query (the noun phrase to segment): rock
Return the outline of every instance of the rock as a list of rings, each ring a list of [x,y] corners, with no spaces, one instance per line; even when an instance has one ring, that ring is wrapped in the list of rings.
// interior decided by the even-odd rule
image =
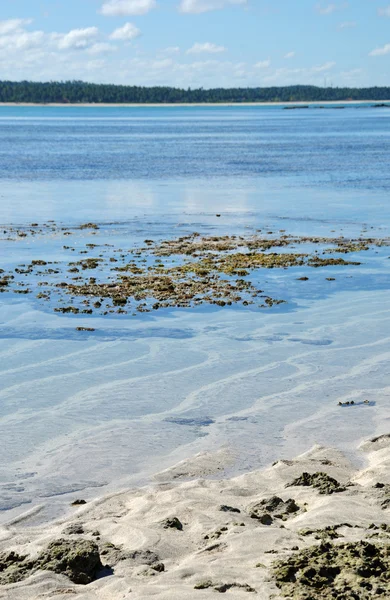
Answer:
[[[257,519],[263,524],[268,526],[272,524],[273,523],[273,519],[272,518],[268,513],[264,513],[259,516],[255,516],[252,514],[251,513],[251,518],[255,518]]]
[[[183,530],[183,526],[179,519],[176,517],[171,517],[173,518],[168,518],[163,521],[162,524],[165,529],[170,529],[168,528],[175,529],[181,531]]]
[[[46,570],[66,575],[75,583],[85,585],[95,580],[98,574],[103,568],[100,558],[98,548],[96,544],[87,540],[70,541],[64,539],[60,539],[53,542],[40,554],[36,560],[31,560],[24,556],[20,556],[12,552],[7,554],[0,555],[0,584],[14,583],[22,580],[39,570]]]
[[[291,515],[299,511],[300,507],[291,498],[285,501],[275,495],[269,499],[265,499],[253,506],[250,510],[250,518],[261,520],[259,521],[266,525],[270,525],[274,518],[285,520]]]
[[[194,589],[200,590],[212,588],[216,591],[220,593],[225,593],[233,588],[243,589],[244,591],[249,592],[256,593],[256,590],[247,584],[242,584],[234,582],[235,583],[214,583],[210,580],[206,580],[201,582],[200,582],[194,586]]]
[[[256,590],[247,584],[231,583],[226,583],[228,584],[223,584],[215,585],[214,588],[217,592],[224,593],[229,590],[233,588],[240,588],[247,592],[257,593],[256,592]]]
[[[228,527],[224,526],[220,528],[212,533],[205,535],[204,538],[205,540],[214,539],[219,539],[222,535],[228,531]]]
[[[32,563],[26,559],[26,555],[22,556],[12,551],[10,552],[0,553],[0,584],[8,584],[17,582],[22,580],[28,576],[32,569]]]
[[[336,539],[341,537],[337,532],[337,528],[344,526],[344,524],[340,524],[342,525],[327,526],[321,529],[312,529],[308,528],[298,531],[299,535],[304,536],[314,535],[315,539]]]
[[[390,597],[390,554],[388,550],[388,546],[372,544],[364,541],[335,545],[329,542],[307,548],[273,565],[273,573],[277,586],[281,589],[282,595],[298,600],[344,600],[348,599],[363,600]]]
[[[241,513],[240,509],[226,505],[221,505],[219,509],[220,511],[224,512]]]
[[[136,565],[146,565],[151,566],[160,562],[159,556],[155,553],[149,550],[138,550],[126,554],[124,558],[131,559]]]
[[[304,472],[301,476],[297,478],[289,484],[286,485],[286,487],[300,486],[308,487],[312,487],[317,488],[320,494],[325,494],[329,495],[335,493],[343,492],[347,489],[341,486],[339,482],[327,474],[323,472],[318,472],[311,474]]]
[[[210,580],[204,580],[206,581],[202,581],[195,585],[194,588],[195,589],[199,590],[206,589],[213,587],[213,582]]]
[[[100,554],[103,558],[104,555],[104,559],[111,567],[116,565],[121,561],[126,560],[129,556],[127,552],[122,549],[109,542],[106,542],[99,545]],[[100,536],[93,536],[99,539],[100,539]]]
[[[81,230],[88,229],[92,229],[96,230],[99,229],[98,225],[94,223],[87,223],[80,225],[80,227]]]
[[[82,524],[75,523],[68,526],[64,529],[62,533],[66,535],[79,535],[84,534],[84,529]]]
[[[70,541],[62,539],[50,543],[48,547],[38,558],[36,564],[39,569],[44,570],[48,570],[67,575],[75,584],[87,584],[95,580],[98,574],[103,568],[100,558],[98,547],[94,542],[87,540]]]
[[[86,501],[83,499],[77,499],[73,501],[71,505],[73,506],[84,505],[86,504]]]

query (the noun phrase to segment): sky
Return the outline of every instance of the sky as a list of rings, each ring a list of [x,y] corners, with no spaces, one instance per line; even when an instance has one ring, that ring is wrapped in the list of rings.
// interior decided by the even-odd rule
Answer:
[[[390,86],[390,0],[57,0],[0,0],[0,80],[30,80],[34,81],[75,80],[132,85],[169,85],[183,88],[244,87],[304,84],[359,87],[372,86]]]

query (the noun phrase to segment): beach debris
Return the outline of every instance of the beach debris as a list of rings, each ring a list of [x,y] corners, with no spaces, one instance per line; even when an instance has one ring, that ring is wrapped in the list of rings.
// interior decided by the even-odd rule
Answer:
[[[363,541],[344,543],[336,545],[329,542],[307,548],[296,553],[287,559],[276,562],[273,566],[273,574],[277,586],[281,591],[282,595],[295,600],[342,600],[348,598],[359,600],[368,600],[389,597],[390,593],[390,555],[387,545],[379,545]]]
[[[335,493],[345,492],[346,488],[341,486],[337,480],[323,472],[318,472],[311,474],[305,471],[302,475],[295,479],[290,483],[285,486],[288,487],[293,487],[297,486],[312,487],[318,490],[320,494],[329,495]]]
[[[71,504],[73,506],[85,505],[86,503],[87,502],[83,499],[78,499],[74,500]]]

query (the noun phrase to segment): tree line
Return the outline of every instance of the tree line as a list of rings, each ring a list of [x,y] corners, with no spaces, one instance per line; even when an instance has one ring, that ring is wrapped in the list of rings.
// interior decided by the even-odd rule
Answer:
[[[39,82],[23,81],[19,82],[5,81],[0,81],[0,102],[31,103],[43,104],[48,103],[97,103],[133,103],[137,104],[152,103],[160,104],[169,103],[216,103],[275,102],[355,101],[364,100],[381,101],[390,99],[390,87],[351,88],[323,87],[300,85],[281,87],[232,88],[198,89],[183,89],[163,86],[149,87],[86,83],[81,81],[49,82]]]

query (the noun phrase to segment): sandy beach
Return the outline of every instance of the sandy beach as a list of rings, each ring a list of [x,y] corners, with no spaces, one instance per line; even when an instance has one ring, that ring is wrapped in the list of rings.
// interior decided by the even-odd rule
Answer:
[[[387,554],[390,531],[390,476],[390,434],[364,441],[355,457],[365,462],[361,471],[338,450],[317,446],[294,459],[279,461],[266,470],[251,472],[236,478],[218,480],[218,473],[229,459],[228,453],[201,454],[157,475],[155,485],[123,492],[70,507],[67,518],[42,526],[34,525],[40,509],[28,512],[1,528],[2,583],[30,575],[18,582],[0,586],[0,598],[6,600],[66,599],[70,597],[80,600],[102,599],[107,600],[157,598],[162,600],[214,598],[217,593],[225,593],[235,598],[248,597],[249,592],[262,600],[284,598],[371,598],[388,597],[389,586],[385,560],[376,559],[377,575],[364,571],[365,553],[371,565],[375,551]],[[61,558],[51,556],[47,566],[58,573],[36,567],[37,557],[48,556],[58,544]],[[67,560],[66,552],[90,552],[88,561]],[[317,553],[334,554],[335,559],[324,568],[319,557],[310,558]],[[25,572],[11,552],[28,557],[24,561],[32,560]],[[85,577],[95,580],[85,585],[75,584],[64,572],[72,578]],[[90,567],[91,552],[102,564],[85,575]],[[356,563],[343,557],[345,553],[357,556]],[[312,572],[311,577],[305,576],[304,562]],[[104,565],[103,578],[98,571]]]

